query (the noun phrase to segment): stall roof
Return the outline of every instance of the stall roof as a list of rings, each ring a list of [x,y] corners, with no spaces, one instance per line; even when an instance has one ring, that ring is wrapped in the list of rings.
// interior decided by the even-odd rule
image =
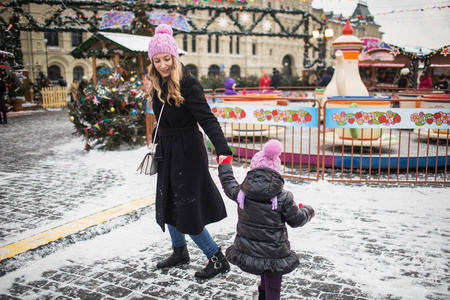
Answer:
[[[371,65],[374,67],[388,67],[401,68],[405,66],[405,64],[397,63],[376,63]]]
[[[132,35],[119,33],[103,32],[98,32],[93,35],[87,40],[77,47],[70,52],[69,54],[76,58],[86,58],[91,56],[95,54],[101,57],[110,56],[112,49],[106,49],[104,52],[103,49],[99,50],[101,47],[101,43],[103,40],[115,44],[117,48],[121,50],[125,53],[148,53],[148,45],[152,38],[148,36]],[[180,55],[186,54],[186,51],[179,50]]]
[[[430,67],[435,68],[450,68],[450,64],[430,64]]]

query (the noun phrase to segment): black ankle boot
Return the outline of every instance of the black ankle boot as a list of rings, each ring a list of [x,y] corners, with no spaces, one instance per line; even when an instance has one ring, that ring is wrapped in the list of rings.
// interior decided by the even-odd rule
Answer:
[[[181,264],[185,264],[189,263],[190,259],[189,254],[187,249],[187,245],[185,245],[181,247],[174,247],[173,250],[174,250],[172,254],[166,259],[157,263],[157,268],[160,268],[159,269],[172,267]]]
[[[219,250],[215,255],[210,258],[207,265],[204,269],[199,271],[195,273],[195,277],[199,278],[200,279],[209,279],[215,277],[216,275],[225,273],[229,271],[230,269],[229,263],[223,254],[220,249]]]
[[[265,290],[260,286],[258,286],[258,300],[264,300],[266,299],[265,294]]]

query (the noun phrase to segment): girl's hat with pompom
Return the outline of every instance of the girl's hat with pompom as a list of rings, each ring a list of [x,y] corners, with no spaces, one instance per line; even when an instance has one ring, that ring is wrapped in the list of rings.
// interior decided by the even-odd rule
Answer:
[[[155,29],[155,33],[151,39],[148,46],[148,55],[151,61],[153,56],[160,53],[167,53],[173,55],[177,59],[179,59],[178,47],[176,42],[173,36],[173,31],[170,26],[165,24],[161,24]]]
[[[267,142],[264,146],[262,150],[255,154],[251,161],[250,168],[252,170],[256,168],[262,167],[269,168],[279,173],[281,169],[281,162],[280,158],[282,147],[281,143],[277,139],[272,139]],[[237,202],[240,208],[244,209],[245,194],[243,190],[240,190],[237,196]],[[272,206],[272,210],[276,210],[278,206],[278,200],[276,195],[271,200]]]
[[[281,164],[280,155],[282,150],[282,146],[280,142],[276,139],[272,139],[267,142],[264,146],[262,150],[255,154],[251,161],[250,168],[251,169],[260,167],[264,167],[272,169],[280,173],[281,168]]]

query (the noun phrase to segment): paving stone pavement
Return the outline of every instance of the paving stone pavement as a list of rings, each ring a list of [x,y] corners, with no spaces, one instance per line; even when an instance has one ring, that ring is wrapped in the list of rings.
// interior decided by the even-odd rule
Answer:
[[[54,266],[46,264],[46,259],[59,255],[72,246],[86,247],[86,251],[97,251],[96,247],[88,248],[106,233],[112,233],[126,228],[132,230],[138,222],[154,223],[154,208],[149,206],[126,217],[89,228],[77,234],[19,256],[29,265],[35,265],[39,272],[34,275],[19,273],[3,287],[0,274],[0,300],[13,299],[248,299],[257,299],[257,277],[243,272],[233,266],[231,272],[207,281],[196,281],[193,274],[206,264],[204,256],[197,247],[190,247],[191,260],[189,264],[166,270],[155,270],[156,262],[170,254],[168,239],[160,239],[129,254],[91,260],[68,258]],[[99,193],[103,193],[123,181],[122,174],[106,169],[94,169],[78,163],[76,157],[68,157],[52,149],[55,143],[70,143],[75,137],[71,133],[73,129],[68,119],[66,109],[33,113],[28,116],[11,117],[7,126],[0,127],[0,174],[3,185],[0,195],[0,246],[30,230],[37,230],[63,218],[66,212],[86,204]],[[403,276],[416,278],[423,281],[423,286],[447,286],[440,292],[428,293],[426,300],[450,300],[450,269],[448,245],[439,253],[417,247],[417,251],[403,250],[398,239],[398,233],[418,230],[420,224],[389,229],[380,227],[375,236],[369,236],[366,227],[343,230],[339,226],[344,221],[333,215],[333,211],[324,211],[320,213],[337,227],[335,232],[329,233],[328,229],[315,225],[316,232],[325,231],[330,239],[337,237],[349,240],[359,238],[363,241],[357,248],[347,250],[348,254],[364,259],[367,253],[377,259],[404,263]],[[378,299],[364,291],[359,284],[340,275],[334,262],[310,251],[299,252],[301,264],[295,271],[283,277],[282,299],[335,299],[339,300]],[[361,221],[369,227],[379,222],[376,212],[379,208],[355,209],[348,211],[348,218]],[[226,247],[232,244],[235,230],[211,230],[212,237]],[[442,260],[446,276],[435,276],[427,261],[432,259]],[[450,222],[448,218],[440,231],[426,233],[449,241],[450,231],[445,226]],[[386,292],[382,299],[420,299],[394,296]],[[64,162],[59,165],[53,162],[60,160]],[[339,203],[329,209],[338,209]]]
[[[228,273],[206,281],[194,280],[194,272],[205,265],[205,258],[198,248],[190,247],[191,260],[189,264],[170,269],[160,270],[155,269],[156,262],[170,254],[171,249],[161,249],[160,243],[155,243],[140,251],[140,255],[95,261],[89,264],[77,261],[69,261],[62,267],[55,269],[50,268],[42,272],[38,279],[29,281],[24,278],[18,277],[12,286],[8,287],[8,294],[0,294],[0,299],[178,299],[257,299],[257,277],[244,273],[232,265],[232,271]],[[299,256],[303,264],[295,271],[283,277],[283,299],[372,299],[357,288],[355,283],[338,277],[334,275],[327,275],[327,271],[333,268],[332,263],[310,253],[303,253]],[[224,244],[230,244],[234,238],[234,233],[227,235],[215,235],[214,239],[219,240]],[[244,297],[242,290],[246,291]]]
[[[77,138],[72,134],[73,126],[68,118],[67,109],[34,112],[30,115],[17,116],[11,117],[9,124],[0,126],[0,175],[3,181],[2,191],[0,195],[0,221],[2,225],[0,229],[0,244],[13,237],[28,230],[37,229],[62,218],[64,213],[86,204],[86,199],[90,199],[117,184],[123,179],[119,174],[100,168],[93,171],[87,166],[80,164],[75,157],[67,156],[63,153],[52,150],[56,145],[67,143]],[[54,161],[63,163],[58,164]]]

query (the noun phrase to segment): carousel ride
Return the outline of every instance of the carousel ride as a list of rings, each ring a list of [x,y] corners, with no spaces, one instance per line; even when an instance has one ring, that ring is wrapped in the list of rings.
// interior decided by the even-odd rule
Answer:
[[[325,145],[325,161],[331,165],[377,167],[426,167],[432,161],[434,166],[448,165],[448,150],[449,130],[445,129],[421,129],[407,130],[415,127],[396,127],[401,120],[406,121],[411,115],[411,123],[415,114],[419,118],[427,113],[426,108],[450,108],[449,96],[441,95],[428,96],[422,95],[425,101],[415,101],[413,105],[407,106],[416,109],[409,111],[393,108],[390,97],[377,97],[369,96],[369,92],[361,79],[358,66],[358,59],[362,43],[357,37],[353,36],[353,30],[347,20],[342,36],[338,37],[332,44],[335,50],[336,62],[335,71],[332,79],[322,95],[322,104],[324,108],[325,129],[321,136]],[[447,142],[435,145],[430,142],[429,138],[447,140]],[[427,147],[420,146],[421,138],[427,138]],[[359,155],[354,155],[353,147],[360,147]],[[416,141],[411,136],[411,131],[417,134]],[[436,153],[432,159],[428,160],[429,153]],[[337,162],[334,153],[339,151],[339,158]],[[401,103],[399,107],[404,108],[408,102]],[[378,154],[376,158],[372,155],[374,151]],[[332,126],[337,123],[346,126]],[[359,126],[350,126],[347,122],[353,124]],[[421,109],[426,112],[415,112]],[[395,157],[390,154],[396,153]]]
[[[262,138],[276,138],[283,141],[285,151],[282,155],[284,163],[302,164],[307,163],[322,163],[327,166],[333,166],[355,168],[416,168],[438,166],[446,166],[450,164],[449,141],[449,125],[443,130],[425,126],[419,128],[397,126],[409,122],[415,112],[392,106],[393,101],[388,97],[371,97],[359,74],[358,57],[362,44],[358,38],[352,35],[353,31],[348,21],[341,35],[333,43],[336,55],[336,63],[334,75],[324,91],[320,101],[322,111],[315,107],[295,111],[293,107],[287,106],[283,112],[308,114],[313,126],[304,125],[291,127],[285,126],[276,126],[269,122],[258,124],[238,118],[257,112],[256,106],[262,111],[282,111],[283,105],[289,104],[280,102],[283,97],[282,93],[254,93],[245,95],[223,96],[223,103],[230,111],[223,110],[218,116],[222,123],[225,135],[230,138],[235,155],[251,158],[258,150],[259,143],[251,143],[249,139]],[[445,109],[449,107],[449,99],[429,98],[424,97],[423,101],[415,105],[414,109],[444,108],[443,114],[450,115]],[[246,138],[246,143],[233,141],[235,137]],[[227,122],[227,119],[235,119],[236,122]],[[444,141],[435,143],[432,139]],[[323,127],[319,122],[323,120]]]

